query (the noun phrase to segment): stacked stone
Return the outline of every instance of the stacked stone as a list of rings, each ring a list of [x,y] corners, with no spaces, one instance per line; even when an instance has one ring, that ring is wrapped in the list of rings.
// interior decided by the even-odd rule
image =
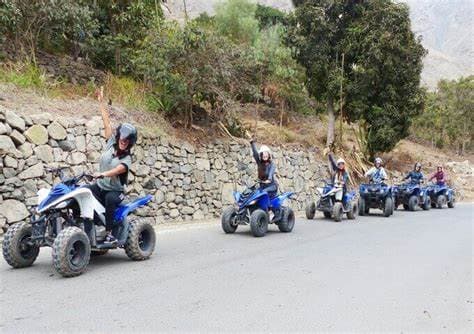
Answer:
[[[151,194],[155,197],[149,205],[136,212],[139,216],[154,223],[169,221],[196,220],[219,216],[223,206],[233,203],[232,192],[235,188],[242,189],[244,185],[255,181],[256,167],[250,152],[250,146],[217,141],[197,148],[188,143],[150,133],[145,129],[140,129],[138,142],[133,151],[133,161],[127,191],[130,198]],[[75,175],[85,171],[91,172],[98,171],[98,160],[105,145],[105,139],[101,136],[102,122],[99,116],[88,120],[57,117],[47,113],[29,116],[20,116],[11,110],[0,107],[0,223],[4,230],[8,224],[27,219],[29,215],[29,209],[37,204],[37,190],[60,181],[45,171],[45,167],[70,167],[70,173]],[[274,153],[283,190],[291,190],[298,193],[297,199],[289,204],[296,210],[302,209],[306,199],[313,194],[317,180],[326,173],[324,166],[314,158],[314,154],[297,151],[284,151],[276,148]]]

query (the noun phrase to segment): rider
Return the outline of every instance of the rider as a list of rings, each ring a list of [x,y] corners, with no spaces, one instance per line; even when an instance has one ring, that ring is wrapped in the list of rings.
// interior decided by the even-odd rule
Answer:
[[[413,170],[409,172],[405,178],[405,180],[410,179],[410,182],[414,184],[420,184],[423,180],[424,177],[422,172],[421,171],[421,167],[422,167],[421,163],[417,162],[416,163]]]
[[[365,177],[369,178],[371,182],[378,184],[383,182],[383,181],[387,179],[387,174],[385,170],[382,166],[383,162],[381,158],[377,157],[374,161],[374,166],[370,170],[365,173]]]
[[[332,169],[332,180],[335,187],[340,188],[340,190],[335,193],[335,197],[336,201],[342,202],[343,197],[347,190],[347,184],[349,180],[349,175],[345,168],[345,159],[340,158],[336,161],[331,153],[329,153],[329,159]]]
[[[278,189],[278,184],[275,175],[276,167],[272,159],[272,153],[269,147],[265,145],[262,145],[259,150],[257,150],[254,138],[250,142],[254,158],[257,164],[258,168],[258,178],[260,182],[260,188],[268,193],[271,198],[275,197],[277,193]]]
[[[446,183],[447,179],[443,169],[443,166],[439,165],[437,167],[437,171],[430,176],[429,181],[436,179],[436,184],[440,186],[444,186]]]
[[[105,132],[105,137],[107,141],[105,149],[100,157],[99,166],[99,172],[94,175],[97,179],[96,183],[89,186],[95,197],[105,206],[106,235],[106,242],[114,243],[118,240],[112,235],[112,230],[114,219],[114,214],[117,207],[124,198],[124,190],[128,177],[128,173],[132,165],[131,150],[137,139],[137,131],[133,125],[126,123],[121,123],[113,133],[109,115],[103,104],[103,92],[101,91],[98,96]]]

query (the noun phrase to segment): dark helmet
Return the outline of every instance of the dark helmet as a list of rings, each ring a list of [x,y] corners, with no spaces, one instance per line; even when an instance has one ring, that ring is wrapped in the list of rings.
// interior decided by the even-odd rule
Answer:
[[[129,142],[127,150],[130,151],[134,144],[136,143],[137,139],[137,132],[136,128],[132,125],[128,123],[122,123],[117,127],[115,135],[116,142],[118,145],[119,140],[122,139],[122,140],[127,139]]]

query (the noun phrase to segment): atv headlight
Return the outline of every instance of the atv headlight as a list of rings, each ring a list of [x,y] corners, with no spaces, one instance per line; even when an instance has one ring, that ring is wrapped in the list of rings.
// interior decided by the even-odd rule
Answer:
[[[425,192],[421,191],[420,192],[420,196],[423,196],[423,193]]]
[[[253,205],[257,203],[257,200],[254,200],[252,201],[247,205]]]

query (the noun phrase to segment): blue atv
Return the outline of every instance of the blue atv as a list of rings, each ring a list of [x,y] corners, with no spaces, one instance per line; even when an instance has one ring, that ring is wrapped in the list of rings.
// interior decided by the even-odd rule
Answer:
[[[338,191],[341,191],[341,189],[328,182],[323,179],[323,185],[316,188],[319,198],[316,202],[311,200],[307,202],[305,210],[307,219],[314,219],[315,213],[317,210],[322,211],[325,218],[332,218],[337,222],[341,221],[344,213],[346,214],[348,219],[355,219],[358,211],[358,205],[356,199],[356,194],[354,191],[346,192],[343,197],[342,201],[337,201],[335,196]]]
[[[249,187],[242,192],[234,191],[233,196],[235,200],[235,205],[227,207],[223,210],[221,221],[222,228],[225,233],[234,233],[239,225],[250,225],[251,232],[256,237],[264,237],[268,230],[268,224],[272,223],[276,224],[281,232],[292,232],[295,222],[295,215],[293,211],[290,207],[283,206],[284,201],[290,198],[295,193],[291,192],[286,192],[272,198],[269,195],[265,190],[260,189],[260,184],[258,183]]]
[[[392,188],[384,183],[371,183],[367,184],[361,184],[359,187],[359,215],[362,216],[369,214],[369,210],[372,208],[381,209],[385,217],[388,217],[392,215],[394,211],[394,198]]]
[[[420,207],[424,210],[430,210],[431,206],[431,200],[428,194],[427,189],[423,187],[416,183],[404,183],[393,187],[393,191],[395,196],[395,208],[398,208],[401,204],[405,210],[416,211]]]
[[[450,208],[454,208],[455,204],[455,197],[454,190],[445,185],[432,184],[427,187],[427,193],[431,200],[431,208],[437,208],[442,209],[446,204]]]
[[[7,263],[15,268],[31,266],[37,258],[40,248],[46,246],[52,247],[52,255],[53,265],[57,272],[63,276],[68,277],[80,275],[85,269],[89,262],[91,255],[102,255],[111,249],[124,248],[127,256],[133,260],[144,260],[149,258],[154,251],[156,239],[154,228],[149,223],[133,220],[129,221],[127,217],[139,207],[144,206],[153,199],[151,195],[146,196],[129,203],[123,203],[116,209],[114,226],[112,232],[119,242],[110,243],[106,241],[105,219],[104,217],[105,209],[102,205],[94,196],[89,188],[79,183],[84,179],[92,179],[92,175],[84,174],[69,178],[65,178],[61,169],[49,169],[53,174],[60,177],[61,183],[55,185],[50,189],[39,189],[38,194],[38,205],[32,212],[29,223],[21,222],[11,225],[5,235],[3,241],[3,255]]]

